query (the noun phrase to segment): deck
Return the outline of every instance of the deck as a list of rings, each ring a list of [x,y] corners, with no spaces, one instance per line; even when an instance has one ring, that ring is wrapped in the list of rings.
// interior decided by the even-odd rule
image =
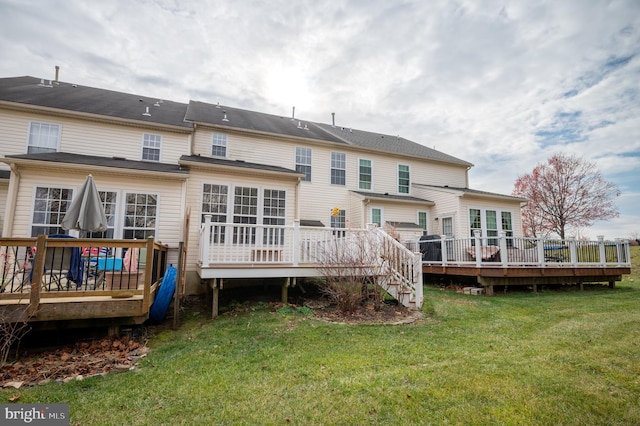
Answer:
[[[423,273],[427,280],[452,281],[475,278],[476,284],[484,288],[487,295],[493,295],[495,286],[531,286],[535,292],[540,285],[570,284],[579,285],[582,290],[584,283],[607,283],[611,288],[626,274],[630,274],[631,270],[629,242],[624,240],[606,241],[601,237],[596,241],[572,240],[558,240],[527,238],[500,237],[485,239],[477,237],[465,239],[441,238],[419,242],[423,256]]]
[[[4,322],[29,322],[44,326],[53,326],[55,322],[72,321],[76,324],[108,325],[139,324],[146,320],[158,286],[166,266],[167,247],[156,243],[153,239],[141,240],[54,238],[42,235],[36,238],[0,238],[0,318]]]

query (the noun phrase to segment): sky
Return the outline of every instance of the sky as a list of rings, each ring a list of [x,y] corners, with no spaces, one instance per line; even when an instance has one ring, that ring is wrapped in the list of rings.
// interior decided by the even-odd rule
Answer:
[[[475,164],[470,173],[470,188],[511,195],[516,179],[556,153],[582,156],[622,191],[616,201],[621,216],[578,231],[584,237],[627,238],[640,232],[640,1],[562,0],[549,1],[333,0],[246,0],[224,1],[126,0],[0,0],[0,77],[28,75],[52,80],[59,65],[61,81],[183,102],[195,100],[285,116],[293,114],[303,120],[330,123],[332,112],[339,126],[401,136]]]

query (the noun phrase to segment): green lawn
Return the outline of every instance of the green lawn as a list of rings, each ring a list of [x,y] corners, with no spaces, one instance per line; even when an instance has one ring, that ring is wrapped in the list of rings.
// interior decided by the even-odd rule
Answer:
[[[12,396],[20,393],[19,403],[70,403],[71,424],[91,425],[268,424],[382,424],[633,425],[640,423],[640,298],[639,247],[632,248],[633,272],[612,290],[605,287],[576,291],[502,294],[494,297],[464,295],[429,287],[425,288],[425,318],[416,324],[399,326],[369,325],[353,326],[323,323],[302,311],[288,309],[274,310],[264,303],[247,312],[207,320],[206,314],[191,313],[180,330],[160,332],[148,342],[153,351],[139,363],[139,370],[64,384],[52,383],[39,387],[0,391],[5,402]]]

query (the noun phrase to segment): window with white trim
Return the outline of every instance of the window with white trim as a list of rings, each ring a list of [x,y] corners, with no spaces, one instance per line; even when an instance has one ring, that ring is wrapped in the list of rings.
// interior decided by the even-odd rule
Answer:
[[[296,171],[305,175],[302,181],[311,181],[312,163],[312,152],[311,148],[301,147],[296,147],[296,154],[295,167]]]
[[[34,237],[41,234],[49,235],[56,234],[65,234],[67,233],[60,225],[64,216],[72,201],[73,190],[59,187],[52,187],[38,186],[35,190],[32,221],[31,226],[31,236]]]
[[[211,215],[211,223],[226,223],[227,219],[228,201],[228,185],[204,184],[203,189],[201,211],[201,223],[205,223],[205,215]],[[212,242],[217,243],[225,243],[225,227],[214,225],[213,231]]]
[[[346,154],[337,152],[331,152],[331,184],[340,185],[346,185]]]
[[[162,135],[149,134],[145,133],[143,136],[142,157],[142,160],[146,161],[150,161],[159,162],[160,160],[161,149],[162,141]]]
[[[405,165],[399,164],[398,167],[398,192],[402,194],[410,194],[410,169],[409,165]]]
[[[86,238],[94,238],[111,239],[115,238],[115,225],[117,210],[117,197],[118,193],[114,191],[98,191],[99,195],[107,220],[107,229],[102,232],[89,232],[86,234]]]
[[[423,231],[426,232],[428,231],[428,216],[426,211],[419,211],[417,212],[418,220],[418,224]]]
[[[263,244],[284,244],[284,228],[279,228],[285,225],[286,209],[286,192],[283,190],[265,189],[263,193],[263,225],[275,225],[279,227],[274,228],[265,227],[263,231]]]
[[[330,226],[333,228],[346,228],[346,211],[341,209],[337,215],[337,217],[333,215],[330,216]]]
[[[158,203],[158,198],[157,194],[141,193],[126,193],[125,198],[125,207],[123,233],[123,239],[145,239],[156,234],[156,230]]]
[[[498,237],[502,231],[506,237],[513,237],[512,213],[509,211],[504,211],[488,209],[469,208],[469,222],[470,236],[474,237],[475,231],[479,231],[480,236],[483,240],[483,245],[499,245]],[[510,247],[513,242],[509,239],[507,243]]]
[[[367,159],[359,159],[359,189],[364,190],[372,190],[372,164],[371,160]]]
[[[253,187],[243,187],[237,186],[234,190],[233,224],[248,224],[253,225],[257,224],[258,210],[258,189]],[[233,243],[238,244],[255,244],[256,231],[256,227],[234,227]]]
[[[37,122],[31,122],[30,124],[27,151],[28,154],[37,153],[57,152],[59,150],[60,138],[60,125]]]
[[[371,223],[375,224],[379,227],[383,226],[382,225],[382,209],[380,208],[372,207],[371,210]]]
[[[225,157],[227,156],[227,135],[219,133],[213,133],[212,138],[212,156]]]

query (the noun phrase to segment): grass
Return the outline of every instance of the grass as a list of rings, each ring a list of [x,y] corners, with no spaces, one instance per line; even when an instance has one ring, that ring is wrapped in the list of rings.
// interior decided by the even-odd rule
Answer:
[[[20,393],[19,403],[70,403],[71,424],[89,425],[272,424],[387,424],[621,425],[640,424],[640,288],[639,247],[632,247],[633,270],[613,291],[605,286],[581,291],[518,293],[488,297],[464,295],[429,287],[425,288],[425,318],[416,324],[399,326],[371,325],[350,326],[320,322],[305,309],[283,308],[275,310],[265,303],[238,314],[228,314],[210,322],[204,313],[191,313],[180,330],[158,332],[149,343],[153,350],[136,371],[63,384],[53,383],[32,388],[0,391],[3,402]]]

